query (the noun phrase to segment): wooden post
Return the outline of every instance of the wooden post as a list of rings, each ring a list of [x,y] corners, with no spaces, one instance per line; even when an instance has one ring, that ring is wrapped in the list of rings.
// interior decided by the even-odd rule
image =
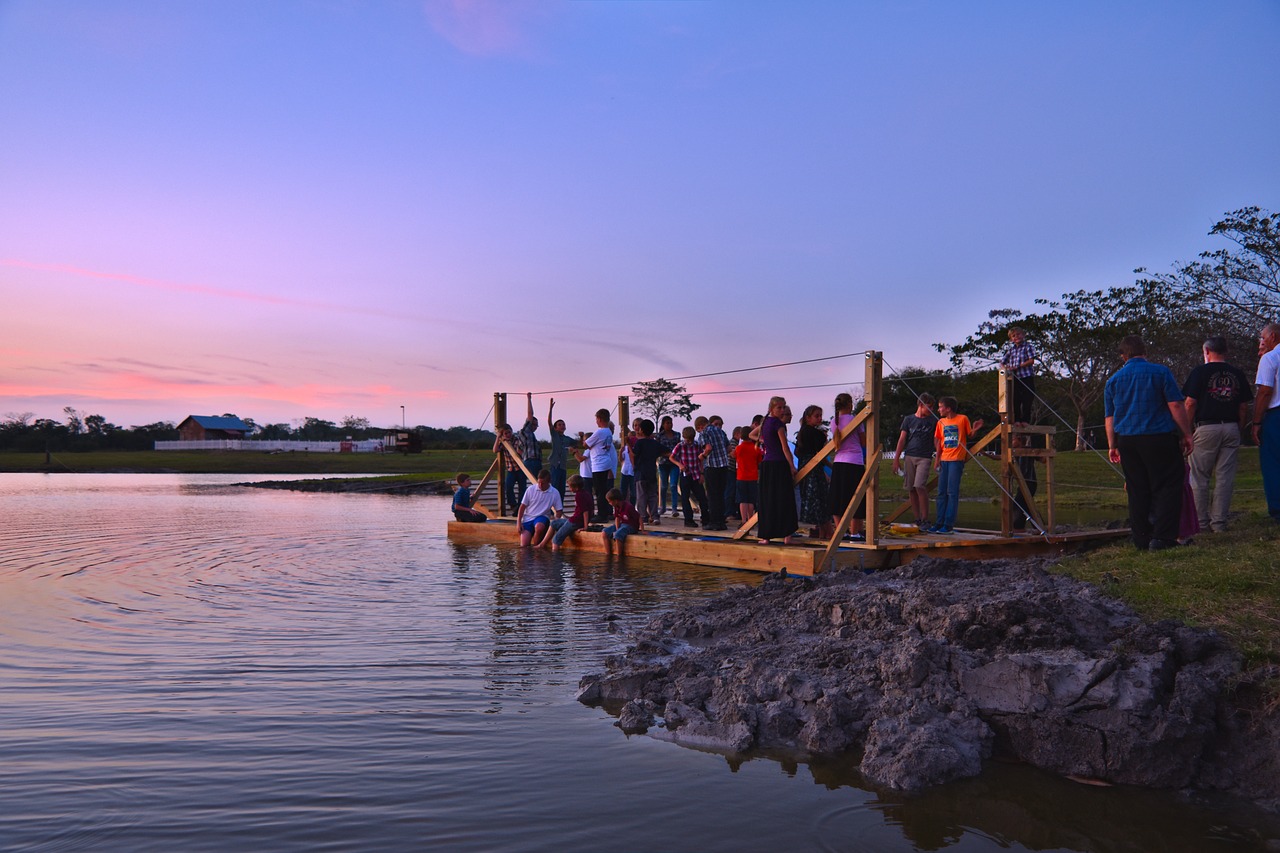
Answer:
[[[619,395],[617,405],[619,424],[619,438],[623,435],[625,431],[630,430],[629,397],[625,395]]]
[[[864,533],[867,545],[876,545],[878,536],[878,490],[881,453],[880,438],[880,412],[882,397],[882,384],[883,362],[882,353],[878,351],[867,351],[864,397],[869,414],[866,431],[866,471],[872,475],[866,493],[866,515]]]
[[[1015,463],[1012,446],[1012,408],[1014,376],[1012,372],[1002,367],[998,373],[998,402],[1001,437],[1001,474],[999,479],[1002,486],[1000,521],[1002,536],[1009,537],[1012,533],[1015,508],[1011,495],[1017,487],[1018,478],[1014,469]]]
[[[506,394],[502,392],[494,392],[494,430],[496,435],[507,420],[506,405]],[[501,457],[501,453],[498,453],[498,462],[497,478],[498,486],[498,516],[506,516],[505,493],[506,478],[507,474]]]
[[[1045,435],[1045,447],[1048,452],[1045,459],[1046,467],[1046,484],[1047,505],[1045,518],[1047,531],[1051,533],[1056,529],[1055,504],[1055,457],[1056,453],[1055,438],[1055,431],[1051,431]]]

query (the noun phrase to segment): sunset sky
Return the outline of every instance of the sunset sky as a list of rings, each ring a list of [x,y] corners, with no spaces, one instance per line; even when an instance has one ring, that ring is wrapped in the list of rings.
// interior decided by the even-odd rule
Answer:
[[[228,411],[263,423],[362,415],[377,425],[410,424],[483,426],[494,391],[533,392],[541,416],[549,391],[703,373],[881,349],[889,368],[946,365],[930,344],[963,339],[994,307],[1032,308],[1033,298],[1130,283],[1135,266],[1161,271],[1223,243],[1205,233],[1225,212],[1253,204],[1280,210],[1280,2],[1035,2],[367,2],[363,0],[0,0],[0,412],[60,418],[66,405],[125,426]],[[773,388],[858,382],[864,361],[857,358],[686,381],[705,408],[735,423],[760,410]],[[559,394],[557,409],[576,430],[626,388]],[[792,404],[828,403],[839,387],[790,391]]]

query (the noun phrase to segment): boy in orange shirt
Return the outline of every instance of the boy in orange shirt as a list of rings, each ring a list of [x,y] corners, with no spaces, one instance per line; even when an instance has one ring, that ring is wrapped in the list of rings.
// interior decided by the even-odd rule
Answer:
[[[982,428],[983,420],[971,423],[965,415],[958,413],[958,403],[954,397],[947,396],[938,400],[939,419],[935,429],[935,447],[937,454],[935,466],[938,471],[938,489],[936,503],[935,524],[926,531],[935,534],[953,534],[957,514],[961,479],[965,462],[969,456],[967,446],[974,431]]]

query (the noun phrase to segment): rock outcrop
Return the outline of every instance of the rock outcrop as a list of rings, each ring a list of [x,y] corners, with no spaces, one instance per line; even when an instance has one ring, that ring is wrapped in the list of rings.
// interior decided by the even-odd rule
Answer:
[[[703,605],[687,607],[653,619],[626,654],[607,660],[605,672],[583,678],[579,699],[618,711],[622,729],[731,753],[764,748],[822,757],[861,749],[861,771],[870,782],[895,789],[915,790],[977,773],[995,751],[1063,775],[1146,786],[1232,789],[1256,798],[1276,797],[1274,779],[1249,792],[1224,766],[1223,759],[1248,732],[1232,712],[1230,689],[1240,672],[1240,656],[1215,634],[1168,622],[1151,625],[1089,584],[1046,572],[1042,561],[972,561],[920,559],[901,569],[868,575],[854,571],[834,572],[812,580],[772,577],[756,588],[738,587]]]

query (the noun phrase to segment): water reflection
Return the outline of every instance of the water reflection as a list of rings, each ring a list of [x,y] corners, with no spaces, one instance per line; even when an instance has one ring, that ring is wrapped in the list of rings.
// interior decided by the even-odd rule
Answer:
[[[1247,850],[1256,847],[1261,818],[1186,807],[1168,794],[1088,789],[1013,767],[909,799],[867,790],[849,761],[806,765],[779,759],[726,759],[619,732],[606,714],[574,702],[578,679],[620,648],[631,628],[670,606],[703,599],[731,584],[760,582],[756,575],[587,554],[529,553],[510,546],[451,546],[443,535],[448,499],[395,496],[302,494],[234,488],[218,477],[3,475],[0,484],[6,515],[0,546],[0,849],[372,849],[527,850],[662,849],[999,850]]]

